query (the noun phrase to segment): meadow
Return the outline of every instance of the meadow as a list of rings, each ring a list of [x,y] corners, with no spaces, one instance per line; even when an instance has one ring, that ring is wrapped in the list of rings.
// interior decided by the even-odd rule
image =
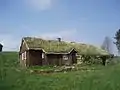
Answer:
[[[77,71],[61,72],[46,74],[38,74],[32,73],[32,74],[26,70],[21,68],[19,65],[18,54],[17,52],[3,52],[1,53],[0,54],[0,90],[120,90],[120,64],[110,65],[104,66],[100,65],[84,66],[84,67],[88,69],[82,70],[82,69]]]

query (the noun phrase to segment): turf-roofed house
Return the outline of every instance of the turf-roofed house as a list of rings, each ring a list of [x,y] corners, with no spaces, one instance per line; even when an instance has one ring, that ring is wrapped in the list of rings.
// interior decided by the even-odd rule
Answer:
[[[56,40],[46,40],[39,38],[29,37],[25,37],[23,38],[22,39],[22,40],[19,53],[20,63],[20,65],[27,67],[31,66],[40,65],[38,66],[49,65],[71,65],[75,63],[77,63],[77,59],[76,56],[77,52],[74,47],[70,45],[66,42],[61,40],[61,38],[59,38]]]

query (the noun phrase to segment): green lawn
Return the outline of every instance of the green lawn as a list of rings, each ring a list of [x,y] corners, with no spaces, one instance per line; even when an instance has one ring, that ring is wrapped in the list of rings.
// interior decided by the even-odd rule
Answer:
[[[120,64],[108,66],[88,66],[86,67],[91,69],[87,70],[83,70],[67,72],[66,73],[62,72],[57,73],[45,74],[31,74],[28,72],[24,70],[21,70],[20,66],[19,68],[18,58],[18,54],[14,52],[3,52],[5,53],[0,53],[0,90],[120,90]],[[97,69],[96,70],[92,70],[93,67]]]

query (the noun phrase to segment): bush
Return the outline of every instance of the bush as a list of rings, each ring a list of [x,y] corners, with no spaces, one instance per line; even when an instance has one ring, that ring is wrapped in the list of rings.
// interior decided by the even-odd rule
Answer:
[[[81,61],[86,64],[102,64],[102,59],[99,57],[91,55],[92,56],[88,55],[84,55],[83,54],[82,59]]]
[[[108,59],[107,61],[107,65],[112,65],[120,63],[120,58],[118,57],[116,57],[112,59]]]

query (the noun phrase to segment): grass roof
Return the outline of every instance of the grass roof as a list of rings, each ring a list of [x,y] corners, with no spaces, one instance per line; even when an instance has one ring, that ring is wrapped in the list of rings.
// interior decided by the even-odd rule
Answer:
[[[59,42],[56,40],[46,40],[39,38],[28,37],[24,37],[24,41],[25,40],[27,44],[30,49],[43,49],[47,52],[62,53],[68,53],[70,50],[75,49],[78,53],[79,54],[87,54],[91,55],[89,54],[94,55],[109,55],[107,54],[109,53],[104,50],[100,48],[96,47],[92,45],[77,43],[73,42],[75,43],[72,43],[63,41]]]

